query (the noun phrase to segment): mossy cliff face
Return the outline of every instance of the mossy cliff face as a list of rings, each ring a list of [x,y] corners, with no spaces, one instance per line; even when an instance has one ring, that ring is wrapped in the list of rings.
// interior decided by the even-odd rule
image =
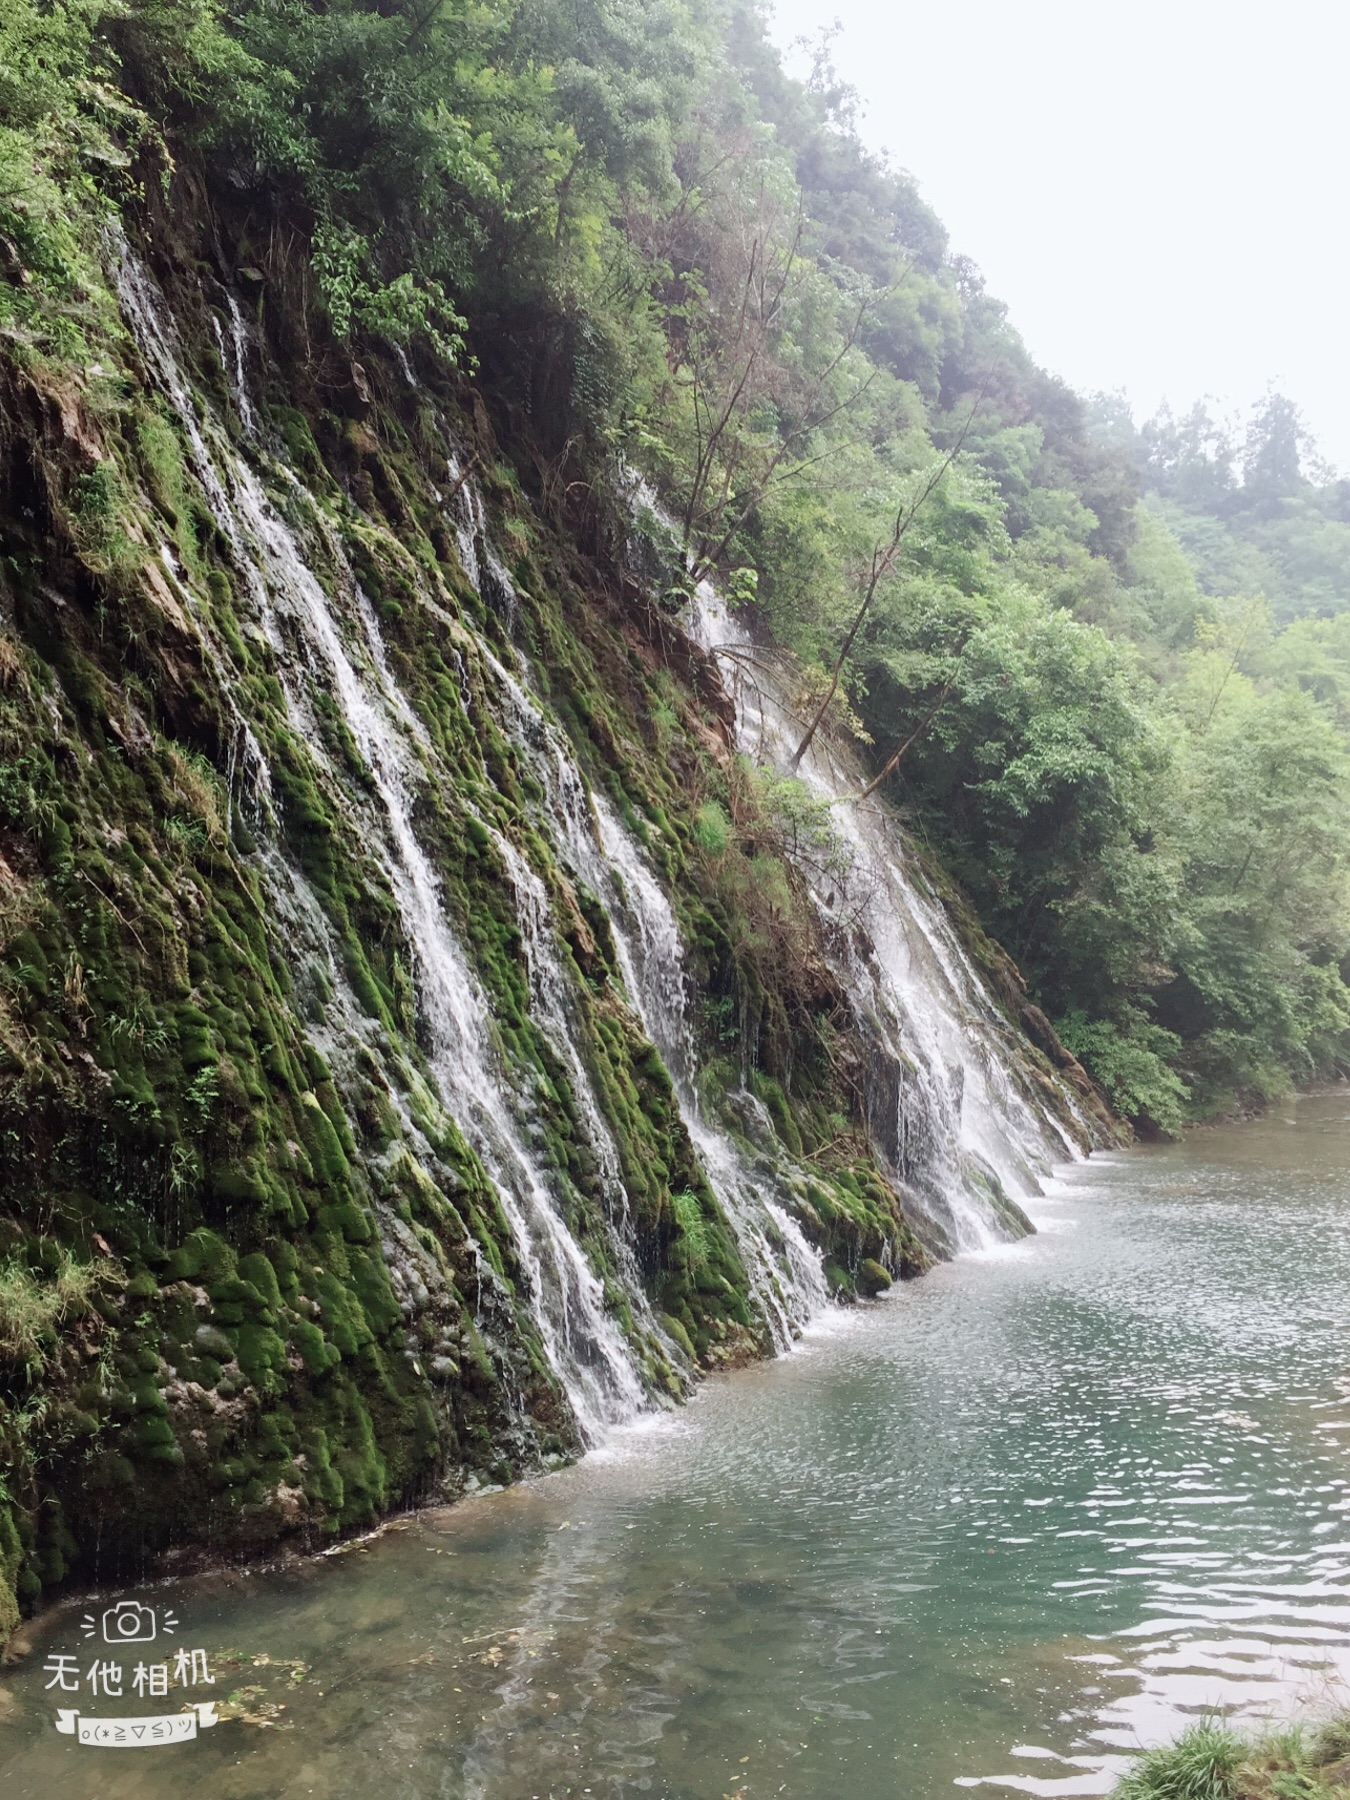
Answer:
[[[757,1098],[743,1141],[766,1173],[795,1169],[795,1208],[840,1293],[873,1292],[925,1259],[864,1138],[862,1055],[770,813],[732,750],[717,676],[624,570],[617,527],[570,534],[542,501],[527,448],[510,464],[479,396],[444,368],[321,356],[293,375],[296,320],[253,246],[211,253],[170,214],[145,234],[139,337],[110,330],[83,370],[13,353],[0,363],[0,1271],[0,1629],[63,1580],[128,1576],[162,1555],[246,1553],[286,1539],[308,1546],[404,1505],[575,1455],[582,1437],[538,1327],[533,1282],[498,1191],[447,1095],[385,789],[395,779],[446,921],[490,1009],[495,1075],[647,1395],[676,1399],[698,1369],[765,1354],[772,1338],[731,1227],[695,1156],[669,1075],[625,991],[605,907],[558,857],[545,782],[503,707],[503,670],[525,672],[577,763],[638,844],[684,926],[707,1107],[734,1090]],[[406,766],[391,776],[356,739],[350,696],[237,521],[244,470],[303,562],[351,668],[402,706]],[[108,282],[124,281],[140,256],[111,245]],[[544,956],[565,1041],[536,988]],[[225,285],[222,274],[257,262],[265,279]]]

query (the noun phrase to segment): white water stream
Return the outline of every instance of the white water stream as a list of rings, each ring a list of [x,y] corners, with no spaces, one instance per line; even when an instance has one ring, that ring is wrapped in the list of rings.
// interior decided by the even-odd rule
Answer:
[[[432,1041],[432,1062],[446,1103],[468,1136],[495,1185],[532,1288],[532,1311],[551,1365],[563,1384],[583,1435],[592,1444],[643,1408],[647,1395],[630,1346],[605,1307],[603,1289],[559,1211],[549,1176],[527,1142],[518,1097],[505,1081],[488,999],[447,921],[435,873],[416,835],[411,819],[414,795],[428,776],[429,743],[387,663],[374,616],[331,539],[326,543],[358,633],[349,653],[333,602],[311,569],[295,534],[266,495],[255,473],[219,439],[209,446],[179,364],[173,327],[160,296],[129,255],[121,260],[119,289],[128,322],[179,413],[194,453],[194,467],[277,654],[292,724],[320,764],[330,764],[306,688],[329,692],[367,766],[380,802],[380,857],[418,965],[419,996]],[[297,631],[305,653],[305,667],[288,658],[284,622]]]
[[[498,721],[539,781],[547,800],[542,823],[562,861],[599,900],[609,920],[629,1000],[671,1075],[681,1115],[714,1192],[737,1237],[753,1293],[779,1351],[787,1350],[828,1297],[820,1257],[774,1192],[780,1175],[766,1158],[751,1159],[729,1134],[706,1117],[696,1092],[696,1063],[683,949],[675,914],[635,843],[603,796],[589,789],[563,734],[547,720],[539,704],[490,647],[480,641],[477,650],[496,683],[495,710]],[[606,1181],[621,1184],[617,1156],[567,1027],[565,979],[552,951],[554,934],[536,927],[546,898],[538,878],[508,845],[525,943],[541,1026],[569,1068]],[[483,503],[461,457],[452,455],[448,465],[453,491],[449,502],[463,566],[485,599],[513,618],[518,610],[514,584],[490,542]],[[637,1299],[644,1292],[627,1257]],[[772,1142],[772,1127],[761,1117],[763,1135]]]
[[[858,758],[823,731],[817,733],[796,774],[817,799],[828,804],[834,830],[847,850],[848,877],[812,880],[812,896],[833,941],[836,970],[874,1041],[869,1113],[875,1147],[948,1245],[957,1252],[984,1249],[1024,1228],[1016,1203],[1033,1197],[1054,1164],[1081,1158],[1094,1135],[1066,1089],[1061,1090],[1077,1133],[1060,1123],[1032,1091],[1020,1071],[1028,1052],[1000,1011],[913,855],[900,822],[880,798],[854,801],[868,779]],[[736,703],[738,744],[751,759],[785,775],[804,730],[800,707],[792,707],[789,675],[703,583],[689,612],[692,634],[717,661]]]
[[[828,1298],[819,1252],[809,1244],[777,1190],[785,1176],[769,1157],[738,1144],[728,1131],[707,1116],[696,1089],[697,1064],[682,941],[673,909],[634,841],[605,796],[589,791],[562,734],[550,724],[520,682],[489,652],[488,659],[502,696],[502,722],[541,779],[556,847],[579,879],[598,897],[609,918],[625,986],[646,1032],[659,1049],[672,1079],[683,1120],[714,1191],[735,1232],[753,1289],[780,1351],[787,1349]],[[773,1144],[773,1129],[758,1101],[744,1093],[736,1099],[763,1144]]]

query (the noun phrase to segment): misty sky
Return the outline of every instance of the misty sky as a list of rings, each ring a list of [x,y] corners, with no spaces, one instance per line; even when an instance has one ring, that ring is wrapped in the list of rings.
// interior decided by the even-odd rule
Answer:
[[[1207,393],[1242,411],[1273,382],[1300,403],[1326,457],[1350,474],[1350,6],[1317,1],[1130,0],[1129,5],[1062,0],[978,0],[910,6],[879,0],[775,0],[774,34],[781,44],[840,19],[834,63],[863,96],[863,138],[910,172],[951,233],[952,247],[977,261],[1037,359],[1083,391],[1124,388],[1141,419],[1165,396],[1176,410]]]

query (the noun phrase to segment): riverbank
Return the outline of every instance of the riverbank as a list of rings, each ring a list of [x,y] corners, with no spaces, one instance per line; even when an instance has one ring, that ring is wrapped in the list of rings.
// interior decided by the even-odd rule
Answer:
[[[1253,1737],[1234,1732],[1220,1721],[1208,1721],[1193,1727],[1175,1743],[1148,1752],[1115,1790],[1111,1800],[1336,1800],[1350,1792],[1350,1713],[1339,1712],[1314,1729],[1295,1726]]]
[[[1350,1102],[1334,1092],[1261,1119],[1066,1167],[1033,1210],[1038,1235],[941,1266],[871,1308],[825,1314],[790,1356],[706,1381],[687,1407],[625,1428],[574,1467],[407,1521],[335,1558],[270,1570],[221,1571],[124,1597],[174,1607],[183,1644],[207,1653],[222,1696],[250,1710],[197,1742],[140,1759],[134,1800],[354,1800],[375,1782],[388,1800],[592,1795],[811,1800],[937,1800],[954,1785],[1047,1797],[1108,1795],[1143,1746],[1168,1742],[1209,1711],[1254,1734],[1272,1720],[1327,1716],[1350,1683],[1346,1316],[1350,1279]],[[86,1655],[76,1607],[43,1618],[28,1657],[5,1675],[19,1711],[0,1733],[0,1777],[7,1800],[88,1800],[89,1751],[56,1734],[44,1666],[53,1654]]]

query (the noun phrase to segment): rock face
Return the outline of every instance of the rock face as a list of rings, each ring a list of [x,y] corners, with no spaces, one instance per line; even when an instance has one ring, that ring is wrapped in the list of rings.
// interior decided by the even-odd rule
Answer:
[[[622,508],[578,522],[541,481],[527,437],[492,430],[488,395],[444,369],[375,359],[299,379],[278,356],[285,315],[224,278],[223,221],[166,219],[138,246],[110,239],[107,272],[126,330],[83,381],[0,356],[0,1164],[0,1452],[0,1631],[63,1580],[128,1576],[167,1551],[206,1556],[320,1541],[401,1505],[567,1458],[640,1409],[678,1400],[699,1370],[773,1353],[833,1294],[874,1294],[945,1246],[925,1197],[926,1152],[877,1135],[869,963],[795,865],[763,784],[735,752],[736,710],[717,665],[650,597]],[[1004,970],[995,1057],[1023,1061],[1017,1091],[1043,1095],[1043,1164],[1092,1138],[1037,1015],[1017,1039],[1018,985]],[[948,1117],[929,1121],[953,1182],[997,1183],[997,1172],[950,1154]]]

